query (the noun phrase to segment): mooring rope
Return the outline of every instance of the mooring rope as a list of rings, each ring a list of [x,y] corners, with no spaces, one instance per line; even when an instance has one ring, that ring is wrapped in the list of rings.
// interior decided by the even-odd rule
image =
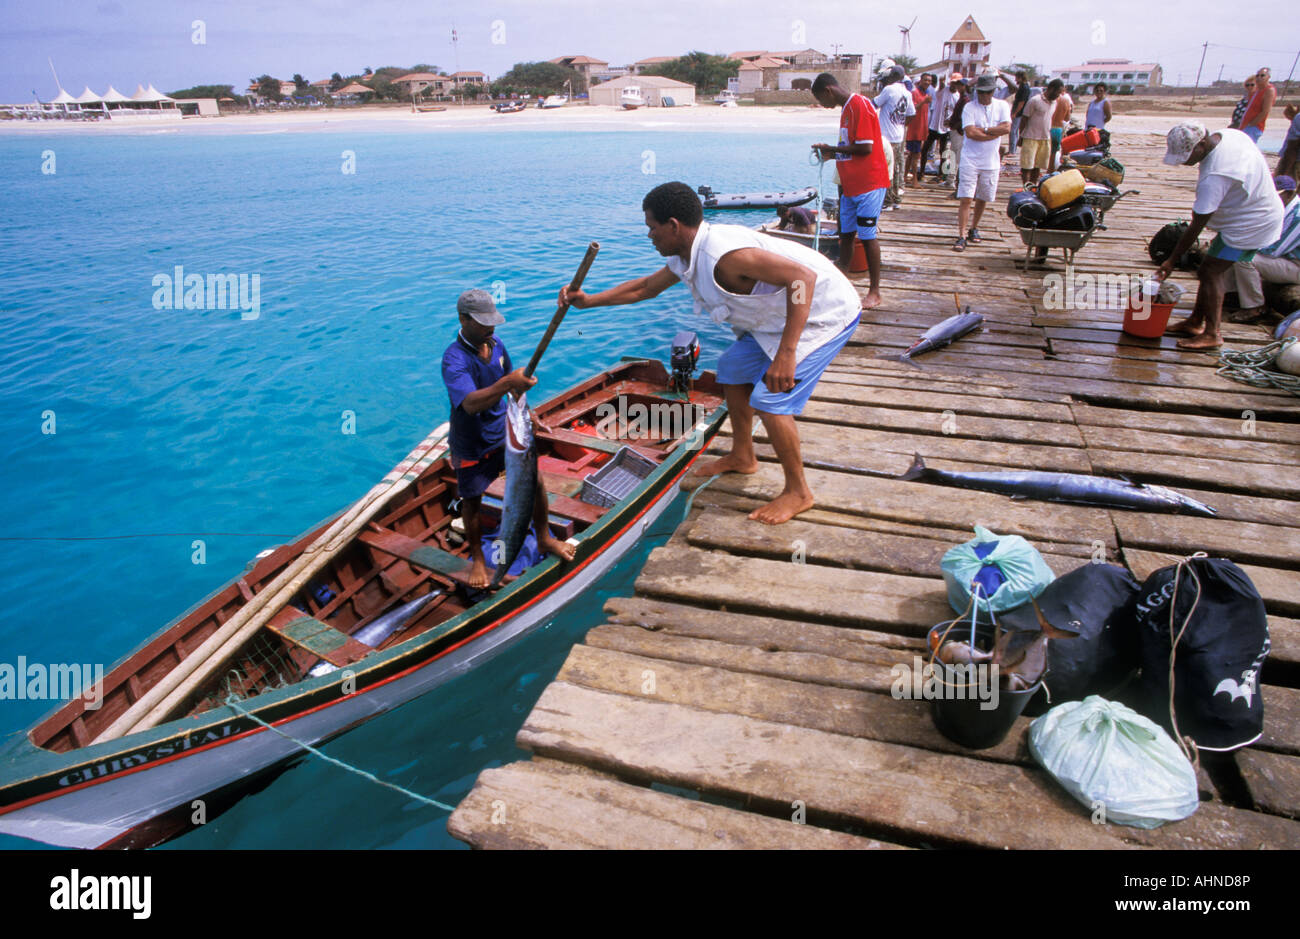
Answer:
[[[818,167],[817,196],[817,211],[814,222],[814,240],[813,247],[815,251],[819,251],[821,228],[824,202],[823,191],[823,177],[826,160],[815,150],[810,153],[810,161],[815,163]]]
[[[1168,676],[1169,696],[1169,713],[1174,739],[1192,765],[1195,772],[1199,770],[1199,752],[1195,740],[1189,735],[1183,735],[1179,729],[1175,711],[1175,664],[1177,648],[1201,598],[1201,586],[1199,578],[1191,565],[1192,560],[1208,557],[1205,552],[1197,552],[1180,560],[1175,569],[1173,590],[1170,600],[1169,630],[1171,645]],[[1187,614],[1183,619],[1182,625],[1175,633],[1176,610],[1180,576],[1185,567],[1195,585],[1196,593]]]
[[[1293,336],[1269,343],[1255,350],[1244,352],[1222,351],[1219,356],[1220,366],[1216,373],[1232,380],[1258,387],[1275,387],[1300,396],[1300,376],[1289,375],[1272,368],[1279,354],[1291,344],[1300,340]]]
[[[255,722],[290,741],[310,753],[327,762],[346,770],[380,786],[394,790],[412,799],[450,813],[454,811],[453,807],[378,778],[368,772],[325,754],[314,747],[282,731],[261,719],[241,706],[233,695],[226,699],[226,704]]]

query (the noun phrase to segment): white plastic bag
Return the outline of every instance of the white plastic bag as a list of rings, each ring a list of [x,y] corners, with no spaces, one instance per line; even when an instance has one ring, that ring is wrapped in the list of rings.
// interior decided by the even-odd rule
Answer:
[[[941,560],[941,572],[946,584],[950,604],[959,615],[969,608],[972,591],[972,582],[987,567],[994,568],[997,574],[991,580],[1002,582],[993,588],[984,585],[977,604],[980,611],[1000,613],[1027,603],[1055,579],[1055,575],[1035,548],[1021,536],[996,534],[976,524],[974,539],[949,549]],[[990,541],[996,545],[981,557],[981,553]]]
[[[1093,695],[1080,701],[1061,704],[1031,723],[1028,745],[1035,760],[1091,811],[1103,810],[1105,821],[1148,829],[1191,816],[1200,804],[1195,768],[1163,728],[1124,705]]]

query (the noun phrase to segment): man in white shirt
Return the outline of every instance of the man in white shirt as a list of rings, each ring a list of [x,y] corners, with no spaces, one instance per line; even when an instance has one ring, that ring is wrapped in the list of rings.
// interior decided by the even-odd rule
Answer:
[[[579,308],[636,303],[656,296],[681,281],[692,293],[696,310],[732,327],[737,339],[719,358],[716,376],[723,387],[732,429],[732,449],[725,457],[700,463],[691,472],[704,476],[732,472],[753,475],[759,468],[752,436],[754,416],[759,416],[784,471],[785,485],[780,495],[748,516],[765,524],[779,524],[812,507],[815,501],[804,474],[795,415],[800,414],[821,375],[856,330],[862,306],[857,290],[827,258],[807,247],[759,233],[745,226],[705,223],[699,197],[683,182],[669,182],[654,188],[642,202],[649,239],[666,262],[658,271],[594,294],[562,288],[559,301]]]
[[[1252,261],[1257,252],[1274,244],[1282,234],[1284,208],[1273,183],[1267,161],[1251,139],[1239,130],[1225,129],[1209,135],[1201,122],[1179,123],[1167,134],[1167,152],[1163,161],[1169,165],[1200,165],[1192,220],[1170,257],[1157,269],[1156,278],[1164,281],[1207,224],[1218,232],[1198,270],[1198,291],[1193,314],[1165,330],[1168,334],[1182,336],[1177,347],[1192,350],[1211,350],[1223,345],[1220,330],[1225,277],[1236,262]]]
[[[947,183],[947,174],[943,168],[943,155],[948,146],[949,138],[948,123],[959,97],[956,85],[963,79],[959,73],[952,73],[944,83],[938,84],[931,103],[928,136],[923,147],[917,178],[918,182],[924,177],[929,158],[931,146],[938,142],[939,178]]]
[[[964,251],[968,241],[975,242],[982,240],[977,228],[985,206],[995,198],[1001,166],[999,143],[1001,138],[1010,134],[1010,107],[1007,101],[993,98],[998,78],[992,74],[983,74],[977,80],[975,86],[976,100],[967,102],[962,113],[962,128],[965,140],[962,146],[957,195],[959,199],[959,235],[953,247],[954,251]],[[974,202],[974,215],[971,219],[972,198]]]
[[[892,209],[901,204],[904,185],[905,159],[903,152],[907,118],[916,114],[912,98],[903,81],[905,74],[903,68],[894,65],[882,77],[882,89],[873,102],[879,114],[882,136],[892,152],[893,160],[891,182],[886,197],[885,209]]]

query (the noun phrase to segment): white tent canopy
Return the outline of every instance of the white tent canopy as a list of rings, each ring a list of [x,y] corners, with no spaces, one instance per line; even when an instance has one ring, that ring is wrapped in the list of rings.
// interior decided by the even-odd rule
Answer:
[[[106,103],[116,103],[127,102],[132,100],[123,94],[117,91],[111,84],[102,99]]]
[[[60,94],[50,103],[55,104],[67,104],[76,103],[77,99],[72,96],[65,90],[60,87]]]
[[[76,103],[83,104],[96,104],[103,101],[102,97],[95,94],[86,86],[82,94],[76,99]]]
[[[142,85],[138,85],[136,92],[132,95],[130,100],[141,102],[147,102],[151,103],[160,102],[168,102],[173,100],[160,92],[150,83],[147,90]]]

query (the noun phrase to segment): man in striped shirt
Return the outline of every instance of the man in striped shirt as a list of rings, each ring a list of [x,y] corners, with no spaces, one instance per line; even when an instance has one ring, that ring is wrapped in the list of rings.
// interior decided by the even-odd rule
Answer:
[[[1288,176],[1274,177],[1275,186],[1285,206],[1282,235],[1275,243],[1257,253],[1253,260],[1235,262],[1233,268],[1241,309],[1231,318],[1237,322],[1254,322],[1265,314],[1263,283],[1300,284],[1300,199],[1295,198],[1296,180]]]

